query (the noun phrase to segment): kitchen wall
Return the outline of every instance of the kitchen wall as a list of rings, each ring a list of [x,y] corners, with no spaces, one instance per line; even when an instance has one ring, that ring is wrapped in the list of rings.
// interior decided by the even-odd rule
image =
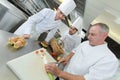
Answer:
[[[26,20],[27,18],[25,14],[21,11],[18,9],[13,5],[6,0],[0,0],[0,29],[7,31],[9,31],[14,27],[20,22],[23,20]]]
[[[86,3],[84,15],[84,21],[85,29],[88,29],[89,26],[92,21],[99,15],[106,10],[114,10],[116,12],[120,13],[120,4],[119,6],[120,0],[113,0],[115,1],[111,0],[98,0],[100,1],[96,0],[86,0]]]
[[[87,31],[89,27],[89,26],[93,21],[94,20],[100,15],[102,14],[106,17],[106,20],[105,18],[100,20],[102,20],[102,21],[108,24],[110,28],[110,32],[109,36],[117,42],[120,43],[120,38],[119,34],[120,36],[120,30],[119,32],[120,28],[119,25],[120,27],[120,22],[119,18],[120,20],[120,14],[119,16],[120,12],[120,4],[119,6],[120,0],[113,0],[115,1],[111,0],[86,0],[86,3],[84,15],[84,27]],[[111,15],[110,17],[108,17],[105,16],[106,14],[104,15],[104,14],[106,10],[109,14],[110,15]],[[106,22],[111,19],[112,22]],[[113,25],[113,24],[110,23],[117,23]],[[112,16],[114,17],[114,19],[112,18],[111,17]],[[98,19],[97,22],[99,22]],[[108,13],[107,15],[108,16]],[[118,21],[115,21],[116,20]]]

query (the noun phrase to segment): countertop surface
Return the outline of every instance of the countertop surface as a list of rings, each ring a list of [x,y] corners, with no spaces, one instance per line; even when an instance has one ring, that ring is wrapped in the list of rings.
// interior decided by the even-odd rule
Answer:
[[[19,57],[28,53],[36,50],[40,48],[41,48],[38,43],[38,41],[33,40],[29,39],[25,41],[27,41],[27,44],[23,47],[19,49],[15,49],[12,47],[7,45],[8,40],[10,37],[17,36],[15,35],[12,33],[11,33],[4,31],[0,30],[0,35],[1,33],[0,38],[0,80],[19,80],[11,70],[7,67],[6,63],[11,60],[15,58]]]

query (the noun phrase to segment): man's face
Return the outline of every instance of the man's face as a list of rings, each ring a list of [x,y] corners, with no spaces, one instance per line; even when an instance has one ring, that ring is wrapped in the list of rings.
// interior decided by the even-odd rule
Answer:
[[[58,9],[56,13],[56,20],[60,20],[64,18],[66,16]]]
[[[71,26],[69,29],[69,34],[72,35],[76,33],[77,32],[76,28]]]
[[[92,26],[89,30],[88,38],[89,42],[90,45],[94,46],[102,44],[104,41],[106,36],[105,33],[101,32],[100,31],[100,27],[98,26]]]

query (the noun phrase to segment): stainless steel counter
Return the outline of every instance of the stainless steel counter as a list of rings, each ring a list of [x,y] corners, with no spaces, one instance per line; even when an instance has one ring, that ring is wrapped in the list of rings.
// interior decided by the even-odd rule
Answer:
[[[38,41],[36,41],[28,39],[27,42],[27,43],[24,47],[17,50],[7,45],[7,42],[10,37],[15,36],[17,36],[13,34],[5,31],[0,30],[0,80],[19,80],[11,70],[7,67],[6,63],[11,60],[18,57],[33,51],[40,48],[40,47],[38,43]]]

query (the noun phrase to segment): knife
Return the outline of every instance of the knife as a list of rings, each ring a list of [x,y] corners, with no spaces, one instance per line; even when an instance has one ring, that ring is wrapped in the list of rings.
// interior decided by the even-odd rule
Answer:
[[[60,62],[54,62],[58,67],[59,69],[63,70],[65,66]]]

